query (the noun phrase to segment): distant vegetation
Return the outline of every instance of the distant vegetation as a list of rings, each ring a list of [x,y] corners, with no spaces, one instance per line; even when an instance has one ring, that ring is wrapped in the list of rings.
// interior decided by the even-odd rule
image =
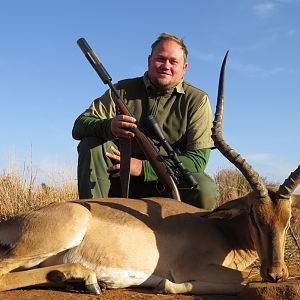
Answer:
[[[0,221],[8,218],[46,205],[52,202],[63,202],[78,199],[77,186],[77,182],[74,180],[74,176],[70,176],[66,170],[60,170],[55,172],[55,174],[47,174],[48,178],[47,183],[36,183],[39,181],[38,174],[34,174],[31,164],[26,168],[27,172],[22,172],[16,167],[9,170],[4,170],[0,176]]]
[[[73,176],[68,176],[66,170],[60,170],[53,174],[48,174],[49,179],[46,184],[44,183],[37,184],[38,178],[38,174],[34,174],[32,168],[32,164],[26,167],[27,173],[25,174],[16,168],[9,171],[4,171],[0,176],[0,221],[11,217],[46,205],[52,202],[63,202],[78,199],[77,184]],[[236,169],[220,169],[214,177],[219,189],[219,205],[229,200],[245,195],[251,190],[248,183],[240,172]]]

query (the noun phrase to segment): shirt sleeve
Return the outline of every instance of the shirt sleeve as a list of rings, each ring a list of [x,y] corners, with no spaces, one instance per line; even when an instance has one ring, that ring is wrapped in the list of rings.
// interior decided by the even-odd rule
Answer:
[[[82,138],[89,137],[96,137],[101,138],[105,140],[112,140],[115,138],[112,133],[110,128],[111,120],[112,119],[99,119],[94,117],[82,115],[80,115],[76,120],[73,127],[72,134],[73,138],[76,140],[81,140]]]
[[[209,99],[207,94],[204,94],[201,100],[195,97],[194,101],[191,101],[191,104],[188,117],[189,121],[187,131],[187,144],[186,146],[187,150],[194,150],[199,149],[214,148],[214,143],[211,137],[211,130],[213,123],[211,106],[210,105]]]
[[[111,120],[116,114],[116,108],[114,102],[112,98],[111,90],[107,90],[104,95],[97,99],[93,101],[89,108],[77,118],[73,126],[72,135],[74,139],[79,140],[86,137],[97,137],[101,138],[105,140],[110,140],[115,139],[113,135],[110,128]]]
[[[178,156],[180,160],[181,160],[183,164],[189,171],[193,173],[197,173],[204,172],[205,169],[209,159],[211,150],[209,149],[200,149],[196,150],[191,150]],[[149,161],[145,160],[143,160],[143,164],[144,178],[145,181],[154,181],[158,179],[158,178]],[[167,165],[168,166],[172,169],[175,169],[175,164],[173,160],[168,158],[163,159]]]

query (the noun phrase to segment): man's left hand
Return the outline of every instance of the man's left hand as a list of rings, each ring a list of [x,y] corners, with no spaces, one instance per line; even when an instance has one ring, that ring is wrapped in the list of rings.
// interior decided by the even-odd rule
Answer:
[[[107,171],[110,172],[116,171],[120,170],[120,156],[121,154],[119,150],[112,146],[111,145],[110,149],[112,152],[113,153],[107,152],[106,151],[106,156],[112,160],[118,163],[108,168]],[[142,176],[143,174],[143,167],[142,160],[140,160],[135,158],[131,158],[130,161],[130,174],[133,176]],[[120,172],[116,172],[116,173],[111,176],[115,178],[117,177],[120,177]]]

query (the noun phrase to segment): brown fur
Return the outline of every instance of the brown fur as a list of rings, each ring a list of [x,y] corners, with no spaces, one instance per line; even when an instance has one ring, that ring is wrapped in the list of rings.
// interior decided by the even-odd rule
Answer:
[[[78,278],[85,280],[87,286],[97,285],[96,279],[105,281],[98,268],[126,271],[139,272],[147,277],[140,285],[157,287],[158,291],[179,292],[208,293],[213,289],[215,293],[235,293],[240,290],[246,276],[243,272],[257,257],[257,249],[262,263],[262,276],[271,281],[270,273],[276,279],[288,277],[283,258],[284,238],[290,215],[290,200],[272,201],[269,197],[257,200],[252,192],[247,196],[227,203],[212,212],[206,212],[181,202],[166,198],[132,199],[113,198],[107,199],[94,199],[54,204],[0,224],[0,243],[10,247],[0,257],[0,290],[4,290],[31,285],[49,282],[48,272],[55,270],[63,273],[63,279]],[[32,267],[34,264],[43,268],[31,270],[31,282],[25,272],[11,273],[18,275],[13,283],[9,271],[23,267]],[[118,287],[111,279],[106,279],[109,286]],[[251,222],[250,214],[256,221],[255,227]],[[178,284],[191,281],[191,284]],[[77,272],[78,266],[84,266]]]

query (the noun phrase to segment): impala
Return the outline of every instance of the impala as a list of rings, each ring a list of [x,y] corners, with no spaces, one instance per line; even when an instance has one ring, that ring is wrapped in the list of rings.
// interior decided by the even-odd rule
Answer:
[[[240,292],[248,275],[247,267],[259,257],[261,265],[260,272],[263,279],[272,282],[288,280],[288,272],[284,260],[284,245],[291,214],[291,203],[290,196],[300,182],[300,166],[291,174],[277,190],[269,190],[252,167],[224,142],[221,131],[223,111],[223,86],[226,55],[220,73],[218,100],[213,129],[213,137],[216,146],[243,174],[251,186],[253,191],[244,197],[228,202],[212,211],[206,212],[181,202],[165,198],[131,199],[120,198],[92,199],[53,204],[0,223],[0,291],[73,279],[83,280],[88,290],[94,293],[101,293],[100,284],[109,288],[121,288],[135,286],[154,287],[156,292],[207,294],[236,294]]]

